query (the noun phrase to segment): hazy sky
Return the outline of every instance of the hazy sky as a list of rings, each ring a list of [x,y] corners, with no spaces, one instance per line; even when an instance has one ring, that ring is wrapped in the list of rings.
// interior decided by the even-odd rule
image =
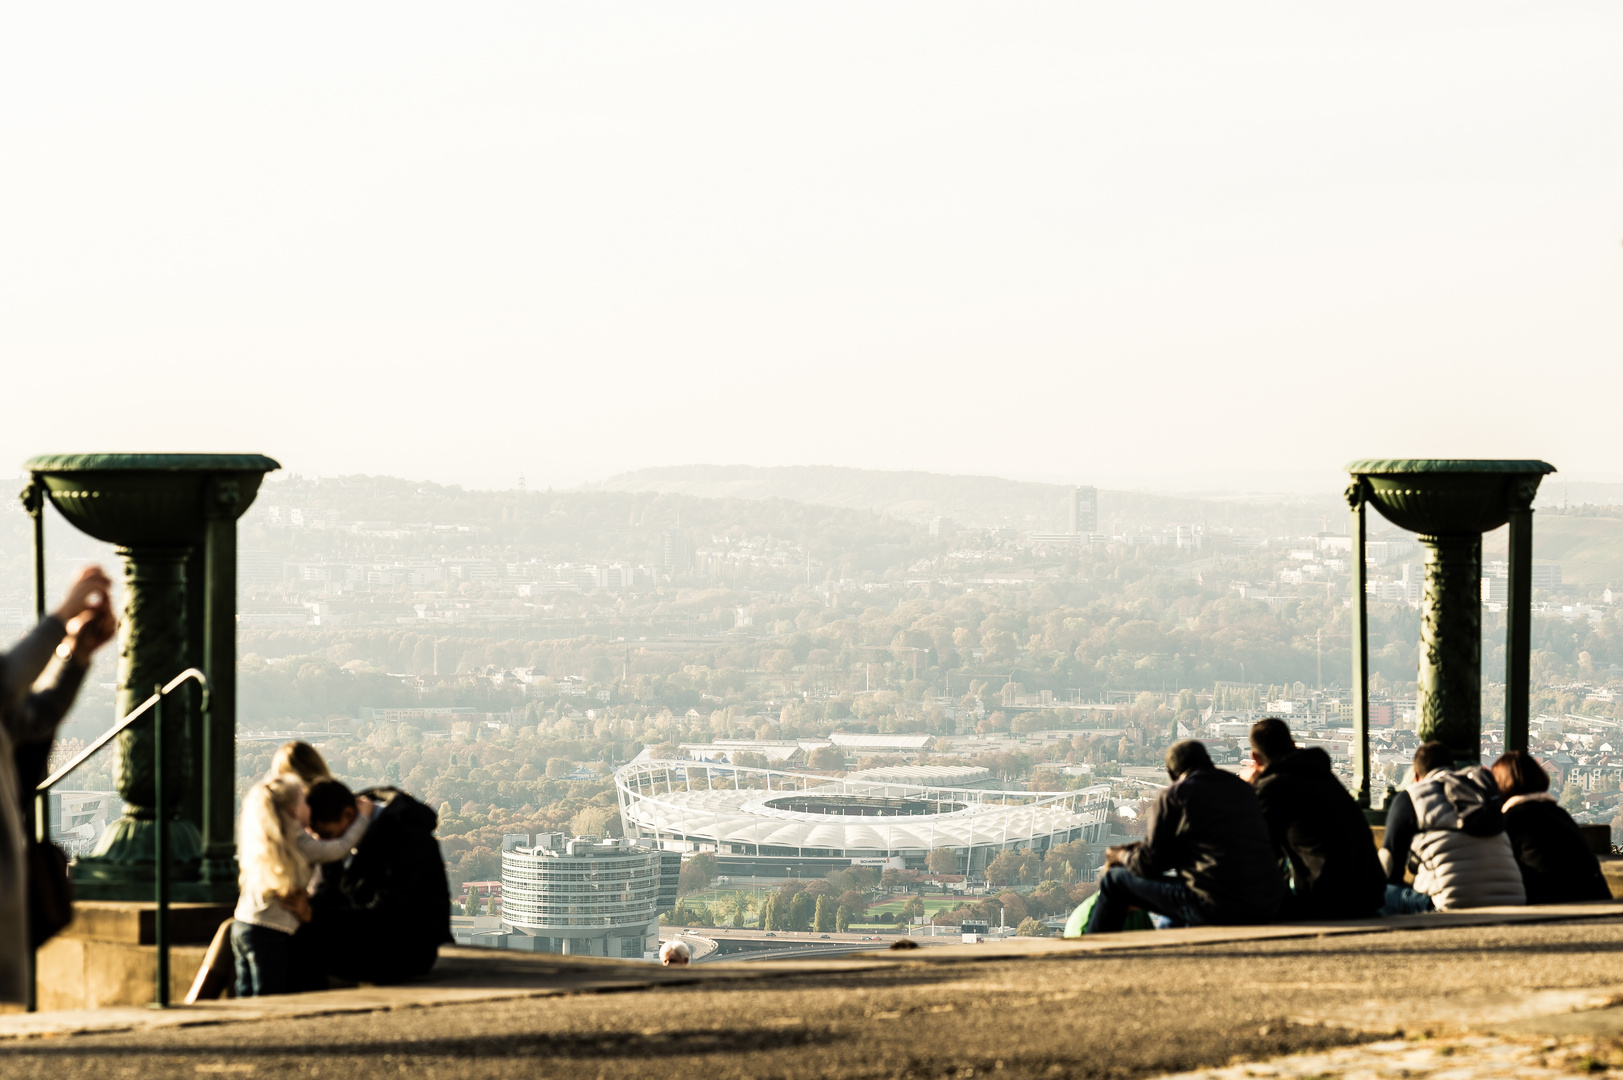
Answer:
[[[116,5],[11,4],[0,24],[0,333],[7,417],[0,425],[0,472],[34,452],[109,448],[263,450],[301,473],[376,472],[489,486],[571,484],[646,465],[715,462],[896,467],[1087,481],[1219,474],[1329,476],[1348,458],[1412,454],[1546,457],[1571,478],[1623,478],[1616,426],[1623,395],[1623,4],[1452,4],[524,4]]]

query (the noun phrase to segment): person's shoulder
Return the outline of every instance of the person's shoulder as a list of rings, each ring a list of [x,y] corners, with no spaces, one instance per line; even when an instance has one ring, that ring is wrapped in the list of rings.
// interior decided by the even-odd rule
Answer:
[[[432,831],[437,828],[438,816],[434,810],[404,791],[391,787],[376,787],[360,793],[383,805],[375,821],[374,828],[380,825],[420,827]]]

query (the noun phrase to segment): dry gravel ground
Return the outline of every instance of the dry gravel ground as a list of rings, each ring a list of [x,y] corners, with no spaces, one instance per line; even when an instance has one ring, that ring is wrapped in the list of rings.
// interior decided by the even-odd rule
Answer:
[[[1553,1042],[1538,1035],[1539,1016],[1604,1005],[1623,993],[1623,920],[1452,929],[988,960],[909,959],[882,971],[790,975],[766,980],[548,998],[17,1042],[0,1047],[0,1077],[62,1080],[230,1075],[262,1077],[659,1077],[663,1080],[727,1080],[738,1077],[1135,1077],[1220,1067],[1407,1036],[1389,1045],[1417,1053],[1459,1043],[1464,1031],[1505,1034],[1480,1044],[1537,1050],[1543,1057],[1497,1058],[1498,1072],[1460,1072],[1460,1076],[1511,1075],[1540,1063],[1562,1071],[1604,1068],[1607,1060],[1560,1050],[1593,1029]],[[1368,1048],[1375,1063],[1341,1066],[1319,1058],[1313,1072],[1252,1065],[1254,1075],[1401,1075],[1398,1055]]]

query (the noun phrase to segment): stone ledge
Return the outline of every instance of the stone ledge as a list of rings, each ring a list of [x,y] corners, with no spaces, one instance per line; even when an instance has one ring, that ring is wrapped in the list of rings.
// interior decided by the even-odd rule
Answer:
[[[726,961],[681,969],[666,969],[647,962],[588,957],[570,957],[465,948],[442,948],[437,968],[423,981],[401,986],[356,988],[270,998],[218,1001],[160,1011],[143,1008],[82,1009],[0,1016],[0,1040],[262,1021],[518,999],[760,981],[822,973],[842,974],[1030,958],[1058,959],[1132,950],[1168,950],[1226,943],[1616,918],[1623,915],[1623,904],[1598,902],[1533,908],[1495,908],[1338,923],[1304,923],[1251,927],[1201,927],[1107,935],[1073,940],[1028,938],[976,945],[907,950],[878,950],[830,960]]]
[[[60,937],[149,946],[155,944],[156,908],[153,902],[78,900],[74,903],[74,920],[61,932]],[[233,905],[205,903],[172,903],[169,908],[169,931],[171,944],[208,944],[220,923],[232,917]]]

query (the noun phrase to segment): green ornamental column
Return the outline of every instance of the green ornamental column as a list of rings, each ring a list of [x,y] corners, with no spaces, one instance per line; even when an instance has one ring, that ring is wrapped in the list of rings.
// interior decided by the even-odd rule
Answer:
[[[1419,738],[1447,743],[1457,760],[1475,761],[1480,758],[1481,672],[1480,651],[1481,629],[1481,534],[1418,537],[1426,549],[1423,593],[1421,603],[1421,635],[1418,678]]]
[[[142,722],[120,737],[115,783],[126,807],[91,855],[75,860],[72,871],[76,894],[83,899],[150,900],[154,881],[153,838],[159,820],[166,823],[175,900],[226,902],[235,897],[234,808],[235,521],[252,502],[265,473],[280,466],[263,455],[103,454],[44,456],[26,465],[63,517],[91,536],[116,544],[126,572],[116,706],[121,717],[188,666],[201,667],[211,684],[209,713],[203,716],[194,690],[177,691],[165,713],[165,808],[154,807],[153,732]]]
[[[1525,746],[1527,698],[1527,622],[1530,604],[1531,501],[1541,478],[1555,469],[1545,462],[1528,460],[1371,459],[1347,466],[1364,498],[1392,523],[1416,533],[1426,550],[1418,682],[1419,738],[1448,744],[1457,763],[1477,763],[1481,757],[1481,534],[1512,522],[1510,639],[1507,660],[1507,733],[1511,747]],[[1364,648],[1362,623],[1355,627],[1355,657]],[[1352,556],[1361,564],[1365,555],[1360,547]]]

